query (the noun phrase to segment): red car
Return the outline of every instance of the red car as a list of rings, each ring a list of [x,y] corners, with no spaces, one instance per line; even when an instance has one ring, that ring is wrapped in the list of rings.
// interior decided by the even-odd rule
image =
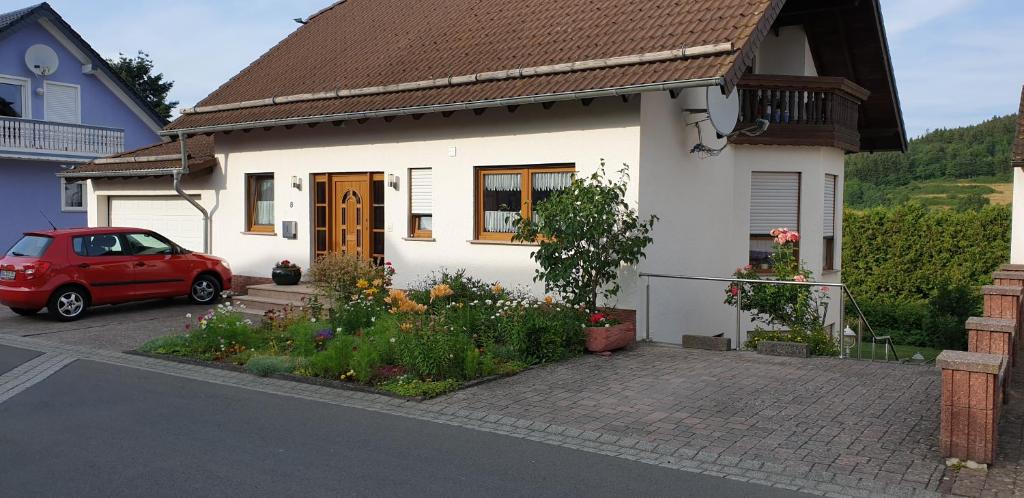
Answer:
[[[196,304],[208,305],[218,301],[222,291],[230,289],[232,276],[228,263],[223,259],[186,250],[162,236],[149,230],[126,228],[83,228],[26,233],[0,260],[0,304],[7,306],[20,315],[32,315],[45,308],[61,322],[79,319],[90,306],[122,303],[157,298],[187,296]]]

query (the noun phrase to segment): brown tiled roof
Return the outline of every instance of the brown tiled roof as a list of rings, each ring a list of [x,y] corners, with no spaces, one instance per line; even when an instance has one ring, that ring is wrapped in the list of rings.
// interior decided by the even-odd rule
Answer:
[[[724,78],[730,86],[750,63],[757,45],[770,28],[785,1],[772,0],[346,0],[325,9],[201,102],[199,106],[219,105],[281,96],[394,84],[478,73],[607,58],[732,42],[733,50],[724,54],[678,60],[472,84],[443,88],[273,105],[254,108],[184,115],[169,126],[170,131],[228,124],[449,104],[707,78]]]
[[[1018,115],[1018,121],[1017,132],[1012,155],[1012,164],[1015,166],[1019,166],[1024,167],[1024,89],[1022,89],[1022,93],[1021,102]]]
[[[122,162],[107,162],[112,159],[123,158],[131,158],[137,161],[146,158],[153,158],[161,156],[180,155],[180,143],[175,140],[137,149],[105,158],[101,164],[91,162],[62,173],[58,176],[73,178],[101,178],[107,176],[134,176],[130,173],[136,173],[140,176],[166,175],[168,170],[181,168],[181,159],[137,162],[126,161]],[[197,135],[186,140],[189,156],[189,169],[191,174],[207,170],[215,166],[217,161],[214,155],[214,140],[213,136]]]

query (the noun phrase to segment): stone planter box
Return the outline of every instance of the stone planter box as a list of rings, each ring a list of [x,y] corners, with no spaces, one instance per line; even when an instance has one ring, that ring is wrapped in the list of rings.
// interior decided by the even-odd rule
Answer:
[[[634,323],[621,323],[607,327],[589,327],[584,329],[586,337],[586,347],[589,352],[596,353],[602,353],[624,348],[633,345],[636,340],[636,331]]]
[[[806,358],[810,357],[810,344],[773,341],[762,341],[757,344],[757,350],[758,354],[791,357]]]
[[[694,349],[699,349],[715,351],[727,351],[731,349],[731,339],[724,337],[717,337],[697,335],[684,335],[682,337],[682,344],[683,348]]]

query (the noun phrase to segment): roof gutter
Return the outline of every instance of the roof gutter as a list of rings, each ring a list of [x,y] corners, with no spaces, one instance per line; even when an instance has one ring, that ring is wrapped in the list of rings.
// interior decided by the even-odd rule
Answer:
[[[181,184],[181,177],[189,173],[187,142],[183,133],[179,134],[181,168],[173,172],[173,187],[175,191],[179,196],[187,201],[201,213],[203,218],[203,252],[210,255],[211,249],[210,245],[211,237],[211,223],[209,211],[184,191]]]
[[[165,168],[163,169],[134,170],[102,172],[104,171],[82,172],[69,171],[57,173],[56,176],[63,178],[79,178],[83,179],[96,178],[131,177],[155,177],[172,175],[181,171],[181,168]],[[173,158],[178,159],[179,155]]]
[[[224,132],[264,127],[289,126],[390,117],[408,115],[458,111],[497,107],[511,106],[618,96],[654,91],[668,91],[699,87],[724,86],[726,78],[720,77],[696,79],[624,86],[610,88],[546,94],[456,103],[344,113],[304,117],[274,119],[177,129],[160,131],[161,136],[183,136],[206,133]]]

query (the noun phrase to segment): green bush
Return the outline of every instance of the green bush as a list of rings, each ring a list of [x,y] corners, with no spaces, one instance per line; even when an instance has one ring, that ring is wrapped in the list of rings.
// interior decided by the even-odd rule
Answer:
[[[747,349],[756,350],[758,343],[765,341],[775,341],[800,343],[810,345],[811,354],[815,356],[835,356],[839,354],[839,350],[837,344],[824,328],[819,325],[807,328],[795,328],[791,330],[768,330],[757,328],[751,333],[745,345]]]
[[[436,381],[423,381],[416,379],[398,379],[377,386],[383,389],[403,396],[433,398],[456,390],[461,386],[461,382],[452,379]]]
[[[277,356],[252,356],[245,365],[246,369],[250,372],[261,377],[265,377],[275,374],[291,373],[295,368],[295,362],[292,358]]]
[[[178,335],[176,336],[169,336],[159,337],[148,341],[140,347],[140,351],[149,353],[175,355],[185,355],[190,353],[188,337]]]
[[[304,367],[304,373],[314,376],[337,379],[340,375],[350,372],[354,350],[357,346],[355,336],[337,336],[329,342],[325,350],[312,355]]]

